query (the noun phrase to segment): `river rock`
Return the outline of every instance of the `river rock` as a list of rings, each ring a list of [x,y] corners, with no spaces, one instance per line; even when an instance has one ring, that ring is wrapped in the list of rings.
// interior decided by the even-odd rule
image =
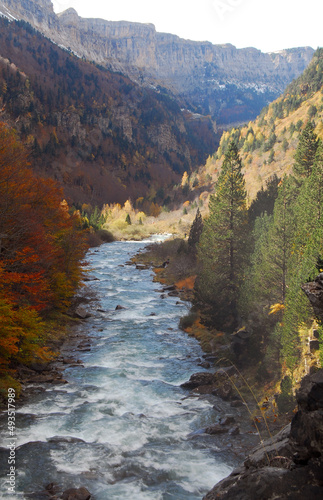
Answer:
[[[41,373],[45,371],[50,371],[52,368],[49,362],[43,362],[39,361],[37,362],[32,362],[29,366],[30,369],[39,373]]]
[[[149,265],[143,264],[136,264],[136,269],[141,270],[147,270],[149,269]]]
[[[198,387],[207,385],[211,385],[215,383],[215,378],[213,374],[211,373],[199,372],[194,374],[193,374],[188,381],[182,384],[181,385],[182,388],[187,389],[194,389]]]
[[[174,285],[168,285],[170,286],[163,287],[163,291],[167,291],[169,292],[174,291],[176,290],[176,286]]]
[[[228,434],[234,436],[241,434],[240,433],[240,429],[238,425],[235,426],[229,429]]]
[[[82,487],[77,489],[75,488],[71,488],[67,490],[62,494],[61,499],[64,500],[89,500],[91,499],[91,495],[89,491],[84,487]]]
[[[231,424],[235,422],[235,417],[232,415],[226,415],[220,419],[220,424],[226,426]]]
[[[26,382],[39,384],[46,383],[65,384],[68,382],[64,379],[63,379],[61,374],[56,372],[51,372],[47,374],[38,374],[27,379]]]
[[[244,406],[244,404],[242,400],[238,400],[238,399],[236,400],[232,400],[230,404],[232,408],[238,408]]]
[[[227,380],[225,380],[222,384],[213,390],[212,389],[212,394],[217,396],[221,398],[222,399],[226,400],[230,399],[233,390],[232,387],[231,383]]]
[[[125,306],[117,305],[115,309],[116,310],[124,310],[127,308],[123,307]]]
[[[204,362],[198,363],[198,366],[201,366],[202,368],[209,369],[211,365],[210,364],[210,363],[206,361],[202,361]]]
[[[228,428],[220,424],[214,424],[210,426],[209,425],[206,429],[205,427],[205,433],[208,434],[213,435],[226,433],[230,430]]]
[[[84,307],[82,306],[78,306],[74,311],[74,317],[81,319],[86,319],[92,316],[90,312]]]

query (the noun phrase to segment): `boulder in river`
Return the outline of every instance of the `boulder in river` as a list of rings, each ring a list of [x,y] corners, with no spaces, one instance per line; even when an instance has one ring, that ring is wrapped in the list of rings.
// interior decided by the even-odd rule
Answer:
[[[62,500],[89,500],[91,499],[91,495],[89,491],[84,487],[81,487],[77,489],[75,488],[71,488],[65,491],[64,492],[61,497]]]
[[[83,319],[83,320],[88,318],[92,316],[90,312],[84,307],[83,306],[79,306],[75,309],[74,314],[74,315],[76,318]]]

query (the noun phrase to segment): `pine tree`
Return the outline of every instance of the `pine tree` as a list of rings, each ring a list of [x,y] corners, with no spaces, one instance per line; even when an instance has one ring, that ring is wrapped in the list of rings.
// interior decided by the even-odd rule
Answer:
[[[203,230],[203,220],[199,209],[198,207],[197,212],[195,218],[190,229],[190,231],[188,241],[188,248],[190,252],[191,253],[196,254],[197,250],[197,248],[196,247],[200,240],[201,235]]]
[[[204,322],[212,324],[219,328],[231,330],[237,325],[238,317],[238,298],[240,286],[242,282],[246,263],[248,232],[248,220],[246,204],[246,195],[244,178],[241,172],[242,166],[237,147],[234,142],[230,142],[216,187],[215,194],[210,197],[209,208],[209,216],[204,225],[198,252],[198,257],[200,264],[200,271],[197,279],[196,290],[196,301],[201,310]]]
[[[318,146],[318,140],[316,135],[314,131],[314,125],[310,120],[306,125],[301,135],[300,136],[298,146],[295,155],[294,173],[298,178],[302,178],[309,177],[312,170],[315,159]]]
[[[268,246],[264,248],[263,265],[264,281],[263,285],[269,287],[271,291],[271,297],[272,303],[279,302],[284,304],[286,295],[287,285],[287,279],[289,268],[289,263],[291,254],[295,228],[293,211],[294,195],[295,191],[292,179],[285,177],[282,182],[278,192],[278,196],[275,204],[273,218],[268,233]]]

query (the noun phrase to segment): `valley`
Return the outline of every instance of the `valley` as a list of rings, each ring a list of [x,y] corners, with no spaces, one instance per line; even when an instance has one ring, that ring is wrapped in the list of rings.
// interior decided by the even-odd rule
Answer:
[[[56,15],[51,0],[0,0],[0,394],[4,405],[14,392],[19,402],[17,416],[19,469],[16,485],[25,498],[117,498],[157,499],[170,498],[240,499],[241,486],[250,500],[268,498],[320,498],[323,486],[320,473],[322,469],[323,257],[323,48],[298,47],[265,54],[256,48],[192,41],[157,31],[153,24],[81,18],[72,7]],[[244,454],[260,439],[261,446],[235,471]],[[7,450],[0,448],[0,461],[6,468]],[[7,423],[3,412],[1,427],[3,433]]]

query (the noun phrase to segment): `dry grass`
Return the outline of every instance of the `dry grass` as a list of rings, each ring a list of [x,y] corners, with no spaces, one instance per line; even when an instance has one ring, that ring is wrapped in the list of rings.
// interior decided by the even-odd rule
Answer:
[[[154,234],[163,233],[168,233],[183,238],[188,237],[192,223],[195,217],[198,205],[202,214],[205,214],[207,210],[207,204],[203,205],[203,201],[198,198],[192,202],[186,201],[176,210],[170,211],[162,210],[158,217],[148,216],[142,212],[133,208],[129,199],[122,208],[120,204],[106,205],[103,209],[103,213],[106,217],[106,221],[104,225],[104,229],[110,232],[116,240],[142,240]],[[129,214],[131,224],[126,223],[126,219]]]

